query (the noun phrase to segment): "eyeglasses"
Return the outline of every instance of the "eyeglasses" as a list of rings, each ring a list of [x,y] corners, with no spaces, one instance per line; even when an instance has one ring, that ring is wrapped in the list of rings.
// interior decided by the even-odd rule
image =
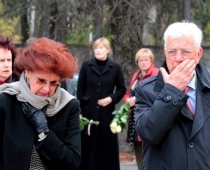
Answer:
[[[60,86],[60,82],[58,81],[52,81],[48,82],[44,79],[37,78],[36,83],[38,85],[43,87],[47,85],[52,88],[58,88],[56,87]]]
[[[167,55],[173,57],[176,55],[177,55],[178,51],[180,51],[180,54],[183,56],[188,56],[192,54],[193,53],[195,53],[189,50],[183,49],[181,50],[172,50],[166,51]]]
[[[146,62],[145,63],[151,62],[151,59],[141,59],[137,61],[140,63]]]

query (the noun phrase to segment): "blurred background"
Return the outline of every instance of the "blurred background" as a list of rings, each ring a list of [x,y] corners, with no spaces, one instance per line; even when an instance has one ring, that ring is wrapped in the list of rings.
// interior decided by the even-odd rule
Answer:
[[[47,37],[66,44],[70,50],[78,59],[80,67],[83,61],[92,57],[92,42],[96,39],[102,36],[108,38],[111,43],[113,52],[109,57],[121,64],[126,81],[127,86],[134,71],[138,69],[134,62],[134,57],[137,51],[143,47],[147,47],[151,49],[155,56],[155,64],[159,67],[164,60],[162,35],[167,26],[173,22],[186,20],[194,22],[203,30],[204,36],[203,42],[204,54],[202,58],[206,66],[210,68],[210,61],[209,57],[210,51],[210,0],[123,0],[8,0],[0,0],[0,33],[7,36],[11,36],[17,47],[23,47],[26,43],[27,39],[34,37]],[[125,143],[125,132],[119,134],[120,151],[130,151],[131,147]],[[76,87],[79,70],[73,79]]]

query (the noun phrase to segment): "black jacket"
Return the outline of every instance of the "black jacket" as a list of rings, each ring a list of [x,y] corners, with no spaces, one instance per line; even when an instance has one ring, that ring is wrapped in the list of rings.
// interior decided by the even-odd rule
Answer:
[[[71,100],[64,108],[55,115],[51,117],[47,117],[48,125],[50,130],[46,138],[42,141],[38,143],[37,135],[25,116],[22,110],[21,103],[16,98],[16,96],[12,96],[7,94],[2,93],[0,96],[0,163],[0,170],[28,170],[29,168],[32,148],[34,144],[42,159],[45,164],[49,170],[77,170],[80,163],[80,137],[79,116],[80,110],[79,106],[79,102],[75,99]]]
[[[115,105],[122,99],[126,90],[123,73],[119,64],[115,62],[108,58],[105,66],[101,74],[99,71],[96,62],[94,58],[83,63],[80,71],[78,83],[77,93],[77,97],[81,104],[81,114],[85,117],[89,119],[97,120],[101,123],[97,126],[92,125],[91,130],[92,133],[91,136],[87,136],[86,129],[82,131],[82,161],[81,165],[80,170],[119,170],[119,155],[117,135],[112,133],[110,129],[110,124],[114,116],[112,113],[115,109]],[[104,98],[110,96],[112,99],[112,103],[111,103],[105,107],[102,107],[97,104],[97,101]]]
[[[135,116],[136,122],[136,130],[142,139],[143,141],[143,170],[210,170],[210,100],[210,75],[203,64],[199,63],[196,68],[197,81],[196,100],[196,105],[195,116],[190,112],[186,104],[188,97],[186,94],[170,84],[164,84],[161,73],[155,77],[149,78],[137,86],[135,95],[137,99],[136,104]],[[164,67],[167,69],[165,63]]]

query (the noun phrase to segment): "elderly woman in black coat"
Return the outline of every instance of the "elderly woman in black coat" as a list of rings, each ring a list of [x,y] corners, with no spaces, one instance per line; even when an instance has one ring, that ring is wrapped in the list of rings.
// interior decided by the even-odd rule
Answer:
[[[0,86],[0,159],[0,170],[33,170],[37,169],[42,170],[77,170],[80,163],[80,136],[79,115],[80,111],[79,102],[76,98],[64,90],[60,88],[60,80],[68,77],[72,77],[77,68],[77,60],[68,50],[65,45],[46,38],[41,38],[34,41],[22,49],[15,59],[15,67],[21,75],[20,81],[8,84],[6,83]]]
[[[119,64],[111,60],[108,56],[111,50],[109,42],[106,38],[103,37],[96,40],[93,45],[94,58],[84,62],[81,68],[78,81],[77,96],[80,101],[81,105],[81,115],[91,120],[98,121],[100,122],[98,126],[89,124],[86,129],[82,131],[81,135],[82,151],[82,162],[79,170],[120,170],[119,161],[119,157],[118,140],[117,135],[112,133],[110,129],[110,124],[114,116],[112,113],[115,109],[115,105],[121,100],[126,90],[123,73]]]

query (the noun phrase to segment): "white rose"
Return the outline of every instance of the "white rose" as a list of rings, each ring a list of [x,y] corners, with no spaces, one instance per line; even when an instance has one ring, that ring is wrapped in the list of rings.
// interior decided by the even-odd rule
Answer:
[[[112,122],[110,126],[112,128],[116,128],[117,127],[117,123],[116,122]]]
[[[116,128],[116,132],[119,133],[123,130],[122,129],[121,126],[117,126]]]
[[[116,132],[116,128],[115,127],[111,127],[112,134],[113,132],[115,135]]]

